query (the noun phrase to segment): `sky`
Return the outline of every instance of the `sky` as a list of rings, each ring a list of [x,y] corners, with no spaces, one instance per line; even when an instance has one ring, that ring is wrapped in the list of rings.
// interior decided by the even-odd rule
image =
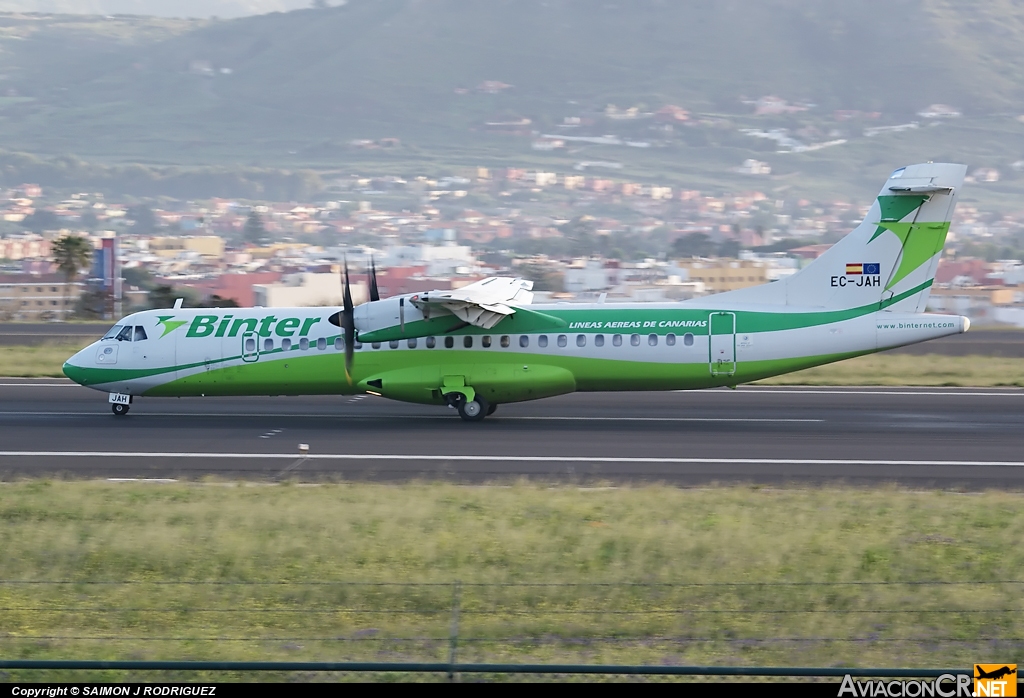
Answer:
[[[0,0],[0,12],[29,12],[109,15],[114,14],[127,14],[169,17],[208,17],[213,16],[228,18],[279,11],[288,11],[311,6],[313,0]],[[336,0],[329,0],[332,5],[341,4]]]

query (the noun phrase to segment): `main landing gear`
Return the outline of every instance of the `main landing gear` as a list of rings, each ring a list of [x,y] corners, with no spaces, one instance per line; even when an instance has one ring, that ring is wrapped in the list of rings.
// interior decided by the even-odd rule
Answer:
[[[457,409],[459,415],[464,421],[471,422],[477,422],[482,421],[485,417],[494,413],[497,408],[496,404],[492,405],[479,395],[475,395],[472,400],[467,400],[465,395],[461,393],[452,393],[448,395],[449,404]]]
[[[124,416],[129,412],[130,406],[127,404],[116,403],[111,405],[111,408],[114,415],[119,416]]]

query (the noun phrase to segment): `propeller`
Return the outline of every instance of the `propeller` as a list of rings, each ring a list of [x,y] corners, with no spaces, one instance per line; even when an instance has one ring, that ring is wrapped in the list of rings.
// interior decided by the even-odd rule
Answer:
[[[345,276],[344,280],[342,322],[341,326],[344,334],[345,350],[345,372],[348,383],[352,383],[351,371],[354,357],[355,330],[354,315],[354,306],[351,291],[347,260],[344,267]]]
[[[371,258],[371,268],[369,278],[369,299],[371,302],[380,300],[380,295],[379,293],[376,275],[375,265],[372,255]]]
[[[348,269],[346,259],[344,267],[343,296],[343,305],[342,310],[330,316],[327,321],[341,329],[344,337],[345,359],[345,373],[348,384],[352,384],[351,370],[353,365],[355,336],[354,307],[351,291]]]

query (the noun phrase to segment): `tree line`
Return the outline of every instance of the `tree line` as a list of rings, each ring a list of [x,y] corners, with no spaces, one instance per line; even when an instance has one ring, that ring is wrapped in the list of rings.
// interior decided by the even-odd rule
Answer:
[[[73,155],[43,158],[30,154],[0,150],[0,186],[12,187],[29,182],[60,189],[74,189],[140,197],[166,196],[183,199],[232,198],[284,201],[307,201],[324,188],[319,174],[310,170],[285,170],[265,168],[225,167],[163,167],[138,164],[108,165],[87,162]]]

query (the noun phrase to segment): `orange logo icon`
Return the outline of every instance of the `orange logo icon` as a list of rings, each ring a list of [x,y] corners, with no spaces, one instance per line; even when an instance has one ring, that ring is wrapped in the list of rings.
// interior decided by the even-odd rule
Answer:
[[[1001,697],[1017,697],[1017,664],[974,664],[974,686],[973,695],[978,698]]]

